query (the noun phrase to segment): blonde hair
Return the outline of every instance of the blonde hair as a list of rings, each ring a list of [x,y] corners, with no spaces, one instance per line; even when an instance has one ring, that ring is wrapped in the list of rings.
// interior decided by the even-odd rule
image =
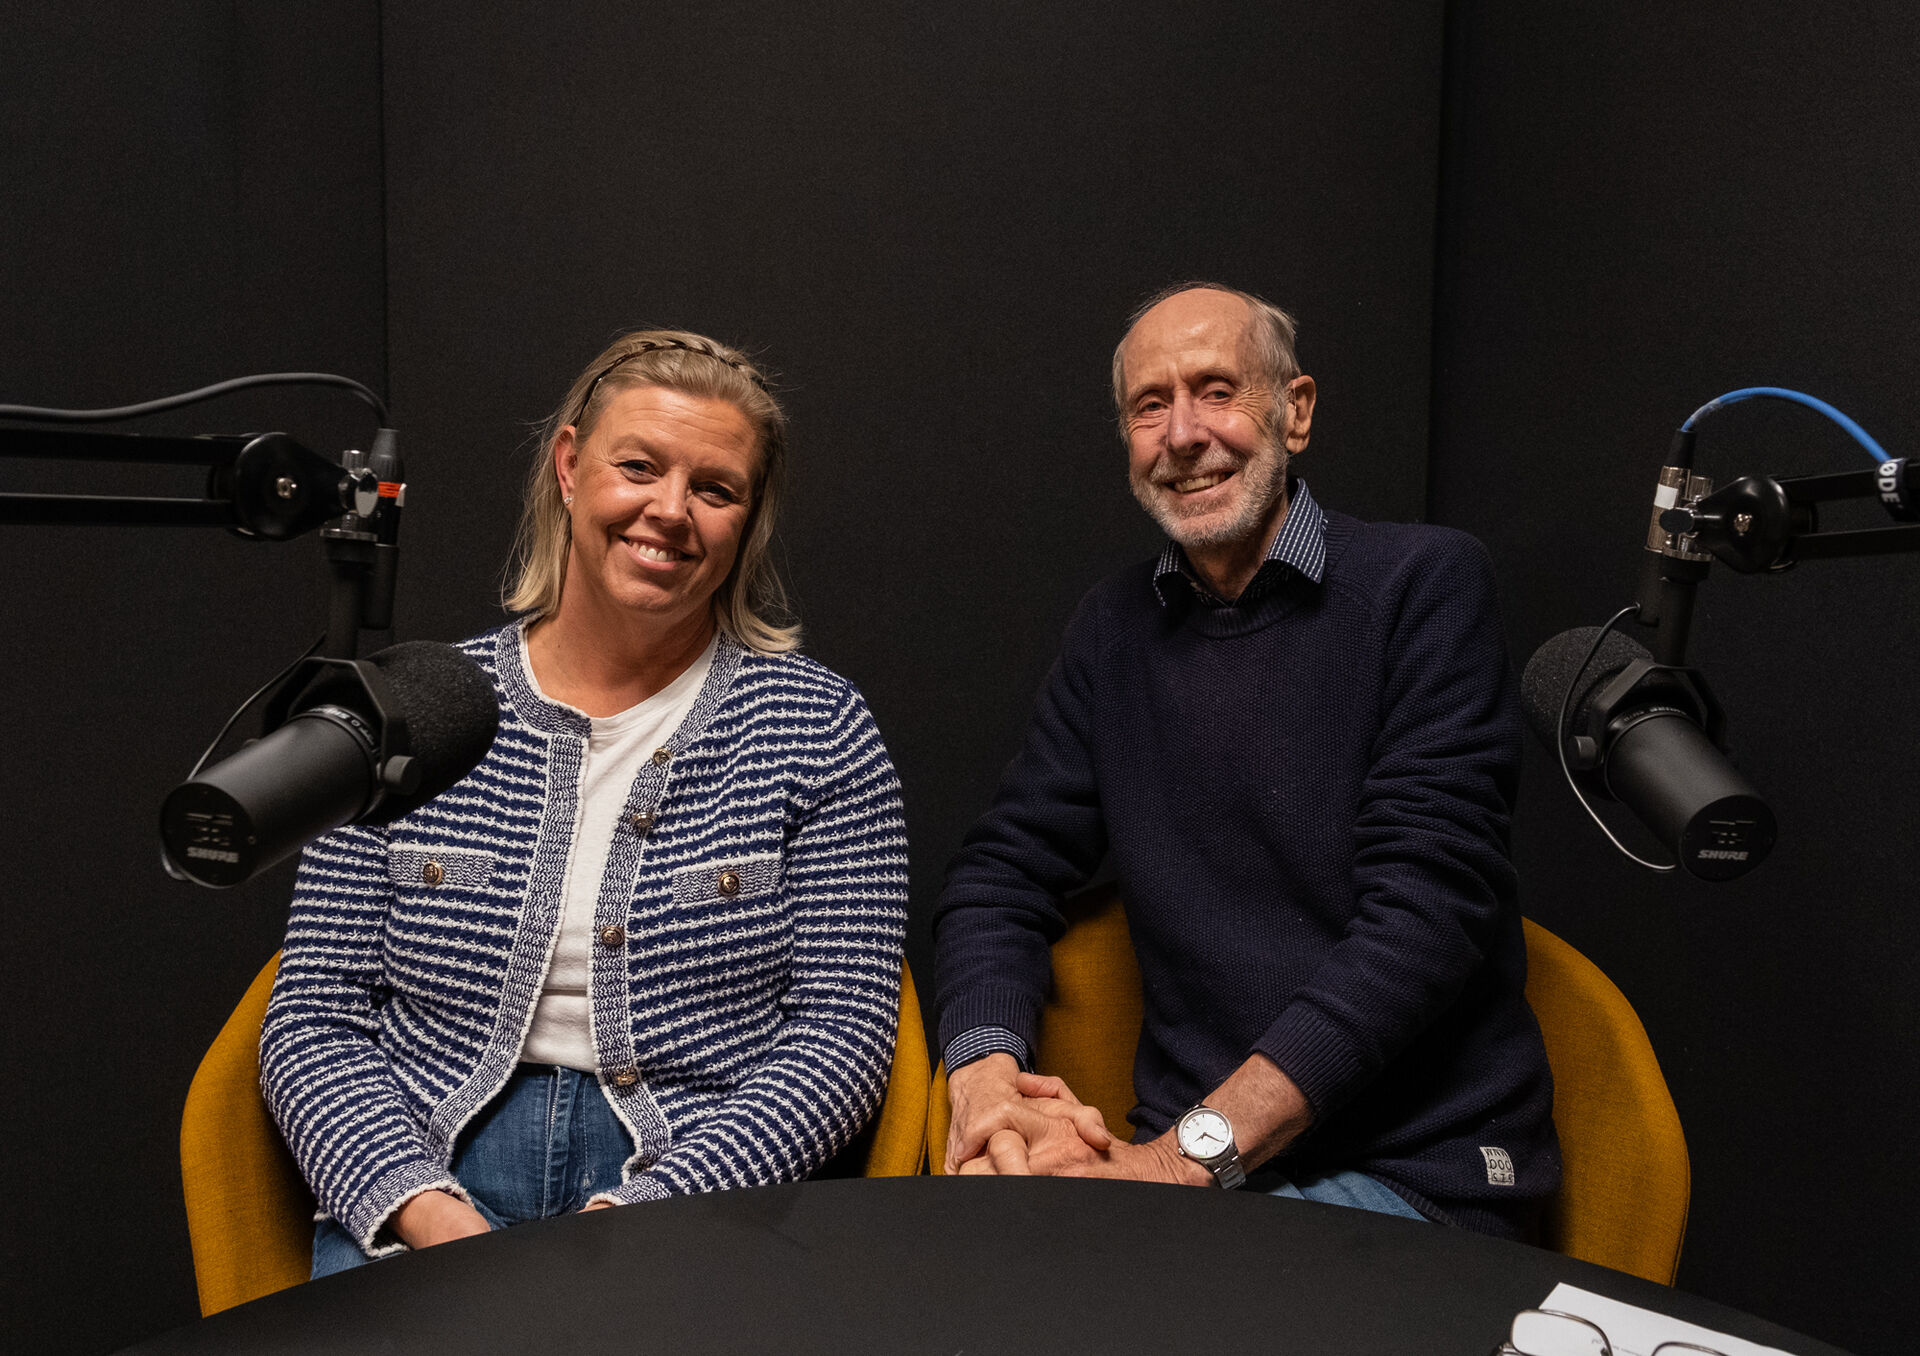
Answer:
[[[1296,353],[1297,325],[1292,315],[1253,293],[1219,283],[1203,281],[1188,281],[1165,287],[1145,299],[1130,313],[1121,339],[1116,346],[1111,361],[1112,393],[1123,439],[1126,435],[1125,380],[1123,352],[1126,339],[1146,314],[1161,303],[1186,291],[1203,290],[1222,292],[1242,300],[1249,308],[1252,317],[1246,334],[1253,374],[1266,383],[1278,406],[1287,383],[1301,375]]]
[[[507,609],[537,619],[555,611],[561,599],[571,544],[571,522],[553,466],[556,439],[570,425],[583,442],[615,393],[643,386],[658,386],[692,396],[726,401],[740,411],[755,433],[759,456],[738,558],[712,599],[718,629],[746,648],[770,655],[798,647],[801,631],[770,553],[786,459],[786,417],[760,372],[741,352],[701,335],[675,330],[644,330],[621,335],[581,371],[545,425],[530,468],[503,601]]]

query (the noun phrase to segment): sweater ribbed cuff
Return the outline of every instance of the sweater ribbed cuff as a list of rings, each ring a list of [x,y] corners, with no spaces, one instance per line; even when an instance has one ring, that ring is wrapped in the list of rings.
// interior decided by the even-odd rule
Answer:
[[[618,1206],[648,1201],[660,1201],[668,1199],[673,1193],[660,1179],[643,1173],[614,1189],[596,1194],[586,1204],[605,1202]]]
[[[405,1249],[405,1245],[390,1234],[384,1239],[380,1238],[381,1231],[404,1205],[427,1190],[442,1190],[471,1205],[472,1201],[465,1189],[442,1167],[422,1159],[399,1165],[380,1175],[370,1189],[339,1221],[369,1257],[382,1257]]]
[[[1300,1002],[1290,1005],[1257,1041],[1254,1048],[1269,1058],[1301,1089],[1318,1121],[1355,1091],[1368,1072],[1353,1042],[1317,1010]]]
[[[1012,1034],[1031,1052],[1036,1043],[1041,996],[1024,989],[1008,988],[980,988],[944,1000],[939,1020],[939,1044],[943,1051],[958,1037],[979,1027],[999,1027]]]
[[[1028,1044],[1012,1031],[1000,1026],[983,1026],[970,1029],[953,1038],[944,1049],[942,1059],[949,1074],[966,1065],[996,1053],[1006,1053],[1012,1056],[1023,1071],[1032,1072]]]

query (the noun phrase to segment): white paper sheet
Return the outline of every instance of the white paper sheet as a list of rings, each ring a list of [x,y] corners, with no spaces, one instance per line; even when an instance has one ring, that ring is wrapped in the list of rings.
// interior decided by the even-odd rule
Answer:
[[[1711,1348],[1731,1356],[1791,1356],[1777,1348],[1766,1347],[1561,1283],[1538,1307],[1570,1313],[1594,1322],[1603,1329],[1616,1356],[1645,1356],[1663,1341],[1684,1341]]]

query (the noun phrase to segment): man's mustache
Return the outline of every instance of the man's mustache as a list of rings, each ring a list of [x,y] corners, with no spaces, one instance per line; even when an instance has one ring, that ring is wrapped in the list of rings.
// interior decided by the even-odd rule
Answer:
[[[1232,459],[1215,459],[1210,461],[1198,461],[1191,465],[1170,465],[1164,461],[1158,463],[1149,471],[1147,479],[1150,484],[1163,488],[1170,487],[1176,482],[1213,474],[1232,475],[1242,468],[1243,463]]]

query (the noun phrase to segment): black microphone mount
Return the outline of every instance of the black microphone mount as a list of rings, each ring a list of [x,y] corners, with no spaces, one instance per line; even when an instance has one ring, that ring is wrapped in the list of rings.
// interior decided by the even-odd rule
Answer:
[[[1788,478],[1749,476],[1659,514],[1660,527],[1743,573],[1786,569],[1804,560],[1920,551],[1920,469],[1903,457],[1879,464],[1877,468]],[[1817,506],[1825,502],[1876,498],[1900,526],[1825,532],[1818,527]]]
[[[254,540],[283,541],[320,528],[332,581],[324,656],[352,660],[358,652],[358,631],[389,628],[397,575],[399,513],[404,504],[405,482],[394,429],[381,426],[368,451],[347,450],[337,462],[311,450],[285,434],[169,436],[112,433],[93,430],[0,428],[0,456],[60,461],[164,464],[207,467],[206,493],[200,498],[59,494],[0,493],[0,525],[215,526]]]
[[[1658,478],[1635,620],[1656,631],[1650,647],[1662,664],[1683,665],[1696,591],[1715,559],[1742,573],[1786,570],[1803,561],[1920,551],[1920,467],[1907,458],[1887,459],[1868,469],[1796,477],[1744,476],[1715,491],[1712,480],[1692,471],[1694,431],[1685,427],[1675,435],[1671,453]],[[1898,526],[1830,531],[1819,528],[1818,505],[1849,500],[1877,500]]]
[[[1711,756],[1714,748],[1725,754],[1724,716],[1703,675],[1685,661],[1696,593],[1715,560],[1746,574],[1787,570],[1802,561],[1920,551],[1920,465],[1888,455],[1853,421],[1820,400],[1782,388],[1758,387],[1728,393],[1696,411],[1678,431],[1656,482],[1638,599],[1601,630],[1581,667],[1591,664],[1611,628],[1628,615],[1652,632],[1649,656],[1621,666],[1567,718],[1580,672],[1569,681],[1555,735],[1570,785],[1585,805],[1575,774],[1633,805],[1693,875],[1728,880],[1758,863],[1770,850],[1777,832],[1771,811],[1732,766]],[[1712,480],[1694,471],[1695,424],[1707,413],[1754,396],[1789,400],[1823,412],[1850,433],[1879,463],[1871,469],[1796,477],[1744,476],[1715,491]],[[1819,506],[1859,498],[1878,501],[1896,525],[1856,530],[1821,530]],[[1659,752],[1621,758],[1630,730],[1651,721],[1666,741]],[[1684,724],[1698,747],[1689,754],[1673,743]],[[1643,865],[1670,871],[1638,857],[1614,839],[1616,846]],[[1651,734],[1639,742],[1652,749],[1659,741]]]
[[[0,525],[214,526],[251,540],[284,541],[319,529],[330,574],[328,625],[322,640],[241,706],[162,808],[163,864],[171,876],[213,886],[237,884],[305,838],[373,810],[386,796],[413,794],[423,778],[400,707],[376,663],[358,659],[360,632],[390,628],[397,575],[399,517],[405,501],[404,469],[383,400],[357,381],[325,373],[274,373],[243,377],[138,405],[87,410],[0,404],[0,420],[63,425],[113,422],[158,414],[246,388],[298,385],[345,388],[373,407],[379,426],[368,451],[348,450],[336,462],[282,433],[182,436],[111,433],[89,428],[0,427],[0,456],[66,462],[157,464],[206,468],[205,493],[199,498],[27,493],[0,493]],[[271,756],[233,758],[200,774],[235,722],[265,695],[264,730],[280,738]],[[280,784],[280,764],[292,758],[327,794]]]

